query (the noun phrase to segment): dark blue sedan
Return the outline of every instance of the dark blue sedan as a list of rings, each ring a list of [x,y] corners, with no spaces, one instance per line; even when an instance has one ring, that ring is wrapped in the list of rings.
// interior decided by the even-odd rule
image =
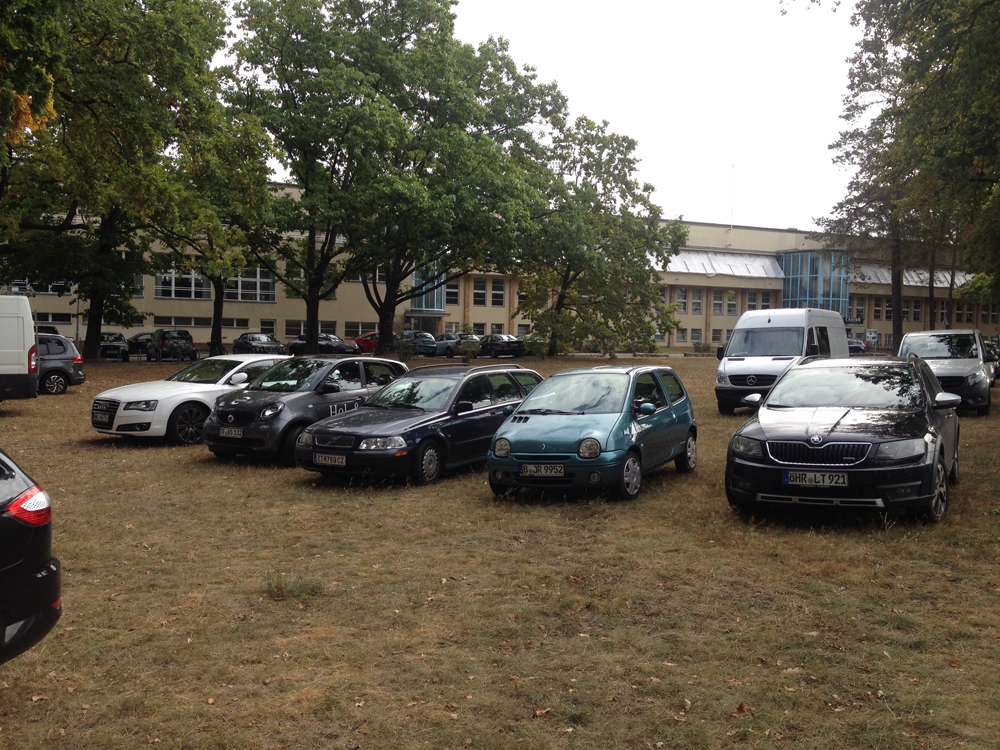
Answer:
[[[306,469],[332,475],[368,474],[410,476],[417,485],[436,481],[445,469],[481,461],[485,458],[492,436],[506,416],[542,379],[539,373],[513,365],[471,367],[462,365],[439,365],[413,369],[376,393],[360,408],[325,419],[310,426],[298,437],[295,454],[298,464]]]
[[[559,372],[546,380],[527,397],[496,433],[487,458],[491,490],[498,495],[521,489],[613,489],[621,498],[630,499],[639,495],[643,473],[673,461],[681,473],[695,469],[697,429],[690,397],[676,373],[669,367],[641,366],[637,367],[607,367]]]

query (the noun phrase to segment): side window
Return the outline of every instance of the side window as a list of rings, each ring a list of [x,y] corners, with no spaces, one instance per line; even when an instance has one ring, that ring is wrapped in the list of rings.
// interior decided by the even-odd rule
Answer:
[[[666,370],[659,370],[658,373],[666,389],[668,397],[671,403],[675,403],[684,398],[684,391],[682,386],[676,375],[672,371]]]
[[[243,368],[241,371],[246,373],[249,381],[253,380],[276,363],[276,360],[263,360],[261,361],[252,363]]]
[[[457,401],[466,401],[471,402],[474,409],[491,405],[492,401],[489,384],[484,376],[477,376],[470,380],[463,386]]]
[[[493,389],[494,395],[493,402],[498,404],[517,400],[521,398],[520,390],[508,374],[504,373],[495,373],[488,376]]]
[[[37,352],[38,356],[45,356],[49,354],[48,345],[48,339],[39,339],[37,345]]]
[[[327,377],[327,382],[333,382],[339,385],[341,391],[346,391],[357,390],[362,388],[360,363],[354,361],[350,361],[344,363],[333,370]]]
[[[638,406],[643,403],[648,402],[653,404],[658,409],[666,405],[667,403],[665,396],[661,387],[652,372],[648,372],[639,375],[636,379],[634,390],[633,401],[634,405]]]
[[[364,362],[366,384],[369,386],[383,386],[393,381],[397,376],[394,370],[388,365],[378,362]]]
[[[67,350],[64,342],[58,339],[48,339],[48,354],[51,355],[56,356],[65,354]]]
[[[831,353],[829,332],[826,327],[817,327],[816,330],[820,355],[826,357],[830,357]]]
[[[536,374],[532,372],[514,372],[513,376],[520,386],[524,389],[525,393],[529,393],[541,382],[541,378]]]

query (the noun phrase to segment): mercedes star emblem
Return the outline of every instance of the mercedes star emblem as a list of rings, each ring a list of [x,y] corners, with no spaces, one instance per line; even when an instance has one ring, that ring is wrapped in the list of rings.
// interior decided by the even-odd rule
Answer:
[[[753,386],[751,385],[755,385],[757,381],[757,377],[754,375],[749,375],[746,380],[747,384]]]

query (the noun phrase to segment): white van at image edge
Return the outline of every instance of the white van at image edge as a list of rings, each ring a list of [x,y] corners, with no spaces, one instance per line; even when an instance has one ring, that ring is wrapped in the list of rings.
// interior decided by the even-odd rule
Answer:
[[[37,353],[35,333],[30,304],[26,296],[0,296],[0,400],[36,398],[38,394]]]
[[[845,323],[841,314],[835,311],[812,308],[780,308],[776,309],[747,311],[738,320],[726,347],[719,347],[716,354],[720,362],[717,372],[715,389],[720,414],[729,415],[742,404],[742,399],[753,392],[766,396],[776,379],[789,367],[804,356],[821,356],[833,358],[847,358],[849,354]]]

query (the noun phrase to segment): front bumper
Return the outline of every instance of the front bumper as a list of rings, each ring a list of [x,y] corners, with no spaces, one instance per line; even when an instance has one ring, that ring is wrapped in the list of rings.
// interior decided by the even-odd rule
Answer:
[[[406,476],[412,464],[410,447],[391,450],[343,450],[329,449],[312,445],[296,445],[296,460],[298,465],[305,469],[331,475],[351,475],[376,473],[380,475]],[[324,457],[343,457],[343,466],[326,463],[317,463],[318,458],[321,462]]]
[[[276,454],[280,451],[282,438],[287,423],[281,420],[258,420],[250,424],[235,428],[241,430],[241,437],[224,437],[220,435],[220,428],[225,427],[211,414],[204,424],[203,435],[205,444],[210,448],[243,455],[265,455]]]
[[[926,506],[934,498],[934,464],[926,462],[868,468],[822,465],[810,466],[765,464],[741,457],[729,451],[725,479],[726,493],[730,500],[745,506],[760,503],[879,508],[901,508]],[[847,486],[817,486],[789,484],[784,479],[789,472],[824,473],[846,474]]]
[[[157,409],[152,412],[133,410],[124,411],[118,401],[108,400],[101,400],[92,407],[91,415],[92,427],[103,434],[134,435],[153,437],[161,437],[165,435],[167,422],[169,415],[166,409]]]
[[[579,489],[612,487],[618,483],[625,452],[621,451],[604,452],[594,459],[584,459],[575,454],[514,454],[506,458],[499,458],[491,450],[487,455],[487,463],[492,483],[507,487],[527,489]],[[527,476],[522,473],[522,466],[539,464],[556,465],[562,466],[563,476]]]

